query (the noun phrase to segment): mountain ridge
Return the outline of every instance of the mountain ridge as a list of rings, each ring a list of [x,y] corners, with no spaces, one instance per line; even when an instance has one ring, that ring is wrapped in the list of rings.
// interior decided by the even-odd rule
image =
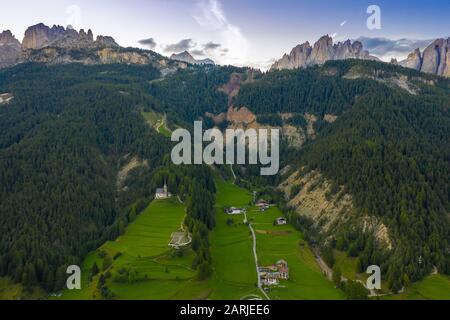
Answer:
[[[315,65],[321,65],[330,60],[358,59],[379,61],[379,59],[370,55],[368,51],[363,49],[362,43],[358,41],[351,42],[350,40],[343,42],[333,43],[333,39],[329,36],[325,35],[318,40],[312,47],[308,41],[293,48],[290,54],[286,54],[272,65],[271,70],[295,69],[300,68],[304,68]]]
[[[28,27],[21,42],[8,30],[0,33],[0,68],[7,68],[22,63],[33,62],[51,64],[80,63],[88,65],[97,64],[108,64],[117,63],[141,65],[152,65],[161,69],[169,69],[173,66],[180,68],[186,68],[185,64],[181,62],[171,62],[170,59],[150,50],[145,50],[134,48],[125,48],[116,43],[113,37],[99,35],[94,39],[93,32],[89,29],[87,32],[83,29],[77,31],[70,26],[66,28],[56,25],[51,28],[42,23]]]
[[[444,38],[435,39],[422,53],[419,48],[418,48],[411,52],[405,60],[398,62],[399,65],[405,67],[417,70],[423,72],[446,77],[450,77],[450,37],[446,39]]]
[[[214,61],[208,58],[199,60],[195,59],[188,51],[184,51],[182,52],[177,54],[173,54],[170,58],[172,60],[178,61],[185,62],[196,65],[214,65],[215,63]]]

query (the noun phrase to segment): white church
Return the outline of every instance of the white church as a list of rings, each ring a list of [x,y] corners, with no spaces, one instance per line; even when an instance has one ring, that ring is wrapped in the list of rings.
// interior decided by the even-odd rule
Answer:
[[[155,198],[155,199],[160,200],[164,199],[168,199],[172,197],[172,194],[168,191],[168,187],[166,181],[163,188],[160,188],[156,189]]]

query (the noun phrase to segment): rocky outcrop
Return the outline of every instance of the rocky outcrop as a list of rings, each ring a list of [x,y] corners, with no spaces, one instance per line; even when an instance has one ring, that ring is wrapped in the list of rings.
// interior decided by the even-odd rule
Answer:
[[[420,49],[416,49],[416,50],[408,55],[407,59],[404,60],[398,63],[398,65],[400,65],[404,67],[413,69],[420,70],[422,63],[422,59],[420,51]]]
[[[0,34],[0,68],[1,68],[16,64],[20,57],[21,46],[20,42],[16,39],[10,30],[6,30]]]
[[[15,39],[10,31],[6,31],[0,34],[0,68],[10,67],[16,64],[27,62],[33,62],[51,64],[76,63],[88,64],[111,64],[116,63],[145,65],[146,64],[151,64],[163,71],[164,69],[168,72],[174,68],[177,69],[183,67],[183,63],[179,62],[172,62],[168,59],[152,51],[129,48],[123,48],[118,45],[112,37],[99,35],[94,39],[93,33],[90,29],[86,32],[82,28],[79,32],[70,27],[65,28],[60,26],[55,25],[51,28],[41,23],[30,27],[26,31],[22,43]]]
[[[334,190],[332,181],[324,177],[320,171],[307,171],[306,168],[301,168],[290,175],[280,184],[278,188],[284,195],[288,207],[299,215],[307,218],[313,223],[317,230],[325,239],[329,240],[333,239],[350,225],[355,229],[373,235],[380,247],[392,249],[392,240],[388,229],[378,217],[374,215],[368,215],[362,214],[355,209],[352,196],[346,192],[344,187],[340,187]]]
[[[450,38],[446,39],[441,38],[436,40],[432,43],[421,53],[419,48],[413,52],[404,60],[398,63],[399,65],[419,71],[427,73],[441,76],[450,77]]]
[[[133,49],[115,48],[85,49],[76,50],[56,47],[47,47],[40,50],[27,50],[22,53],[22,61],[44,63],[52,65],[56,64],[79,63],[87,65],[102,64],[113,64],[117,63],[124,64],[143,65],[152,64],[159,68],[165,68],[161,65],[147,52]]]
[[[37,50],[47,47],[52,47],[76,49],[91,48],[119,47],[112,37],[98,36],[94,42],[93,34],[90,29],[86,32],[82,29],[78,32],[71,27],[65,28],[64,27],[55,25],[51,28],[41,23],[37,25],[29,27],[26,31],[22,44],[22,49],[26,50],[30,49]]]
[[[178,54],[173,54],[171,57],[171,59],[177,61],[184,62],[196,65],[214,65],[215,63],[214,61],[210,59],[197,60],[187,51],[185,51]]]
[[[297,46],[292,50],[290,54],[286,54],[272,66],[272,70],[294,69],[303,68],[314,65],[321,65],[330,60],[360,59],[367,60],[378,60],[376,57],[370,56],[369,52],[363,49],[362,43],[358,41],[352,42],[349,40],[342,43],[333,44],[332,38],[328,36],[324,36],[315,43],[313,47],[307,42]]]
[[[247,125],[252,123],[256,121],[256,115],[252,113],[249,109],[245,107],[239,108],[235,108],[231,106],[230,106],[227,113],[227,120],[229,123]]]

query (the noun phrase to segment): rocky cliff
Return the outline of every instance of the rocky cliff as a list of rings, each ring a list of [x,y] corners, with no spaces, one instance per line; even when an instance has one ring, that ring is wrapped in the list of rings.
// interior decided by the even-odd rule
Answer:
[[[0,33],[0,68],[15,64],[19,59],[20,54],[21,50],[21,46],[20,42],[16,39],[10,30]]]
[[[271,67],[272,70],[294,69],[307,67],[313,65],[321,65],[330,60],[358,59],[369,60],[378,60],[377,58],[370,55],[369,52],[363,49],[363,45],[358,41],[352,42],[349,40],[345,42],[340,42],[334,45],[332,38],[328,36],[324,36],[317,41],[312,47],[309,42],[297,46],[292,50],[290,54],[286,54]]]
[[[436,40],[432,43],[421,53],[419,48],[413,52],[404,60],[398,63],[399,65],[410,68],[427,73],[448,77],[450,77],[450,38],[446,39],[442,38]]]
[[[109,64],[114,63],[137,64],[142,65],[147,64],[151,64],[162,69],[173,67],[182,67],[177,63],[170,63],[169,59],[163,57],[152,51],[129,48],[123,48],[118,45],[112,37],[99,35],[94,39],[93,33],[90,29],[87,32],[83,30],[77,31],[70,27],[65,28],[60,26],[55,25],[51,28],[41,23],[30,27],[26,31],[22,43],[15,38],[10,31],[6,31],[0,34],[0,68],[9,67],[20,63],[29,62],[35,62],[51,64],[71,63],[96,64]]]
[[[22,49],[26,50],[29,49],[39,50],[45,47],[72,48],[72,49],[89,48],[119,47],[119,45],[110,37],[98,36],[94,42],[93,33],[89,29],[87,33],[82,29],[78,32],[69,26],[67,29],[61,26],[57,26],[55,25],[51,28],[41,23],[30,27],[26,30],[24,38],[22,42]]]

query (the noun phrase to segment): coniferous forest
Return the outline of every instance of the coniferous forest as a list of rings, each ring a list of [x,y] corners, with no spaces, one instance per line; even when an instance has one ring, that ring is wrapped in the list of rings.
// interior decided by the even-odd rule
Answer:
[[[173,166],[170,161],[171,141],[146,124],[141,112],[166,113],[169,127],[189,127],[197,119],[209,121],[207,127],[215,126],[204,114],[218,114],[228,111],[229,97],[217,88],[228,82],[232,73],[246,74],[249,70],[231,67],[190,67],[162,78],[159,70],[150,66],[107,65],[101,66],[24,64],[0,71],[0,92],[13,92],[14,100],[0,111],[0,275],[30,286],[40,285],[49,292],[61,289],[65,282],[65,265],[79,263],[91,250],[123,233],[126,226],[152,199],[155,188],[168,181],[172,192],[180,196],[187,206],[186,224],[195,239],[196,266],[203,279],[212,273],[209,234],[215,227],[214,195],[216,191],[211,167],[203,166]],[[316,138],[307,140],[302,149],[293,149],[283,142],[281,153],[281,165],[320,171],[338,187],[343,187],[352,196],[356,210],[362,215],[379,217],[389,229],[393,243],[392,251],[379,247],[371,237],[354,229],[351,224],[334,236],[331,246],[358,258],[361,270],[374,263],[380,264],[391,288],[397,291],[412,282],[422,279],[436,267],[442,273],[450,274],[450,184],[450,81],[387,64],[347,60],[301,70],[260,73],[241,86],[239,94],[232,102],[237,107],[245,106],[258,117],[260,124],[278,127],[287,122],[294,127],[307,128],[306,113],[316,115]],[[126,190],[117,190],[116,179],[120,167],[132,155],[149,164],[129,176]],[[264,180],[253,175],[254,168],[235,168],[240,178],[254,181],[274,189],[281,181],[281,176]],[[391,81],[400,75],[406,77],[413,88],[411,93]],[[338,117],[332,124],[322,119],[328,114]],[[282,113],[291,113],[289,120],[283,120]],[[346,75],[357,72],[358,76],[351,78]]]

